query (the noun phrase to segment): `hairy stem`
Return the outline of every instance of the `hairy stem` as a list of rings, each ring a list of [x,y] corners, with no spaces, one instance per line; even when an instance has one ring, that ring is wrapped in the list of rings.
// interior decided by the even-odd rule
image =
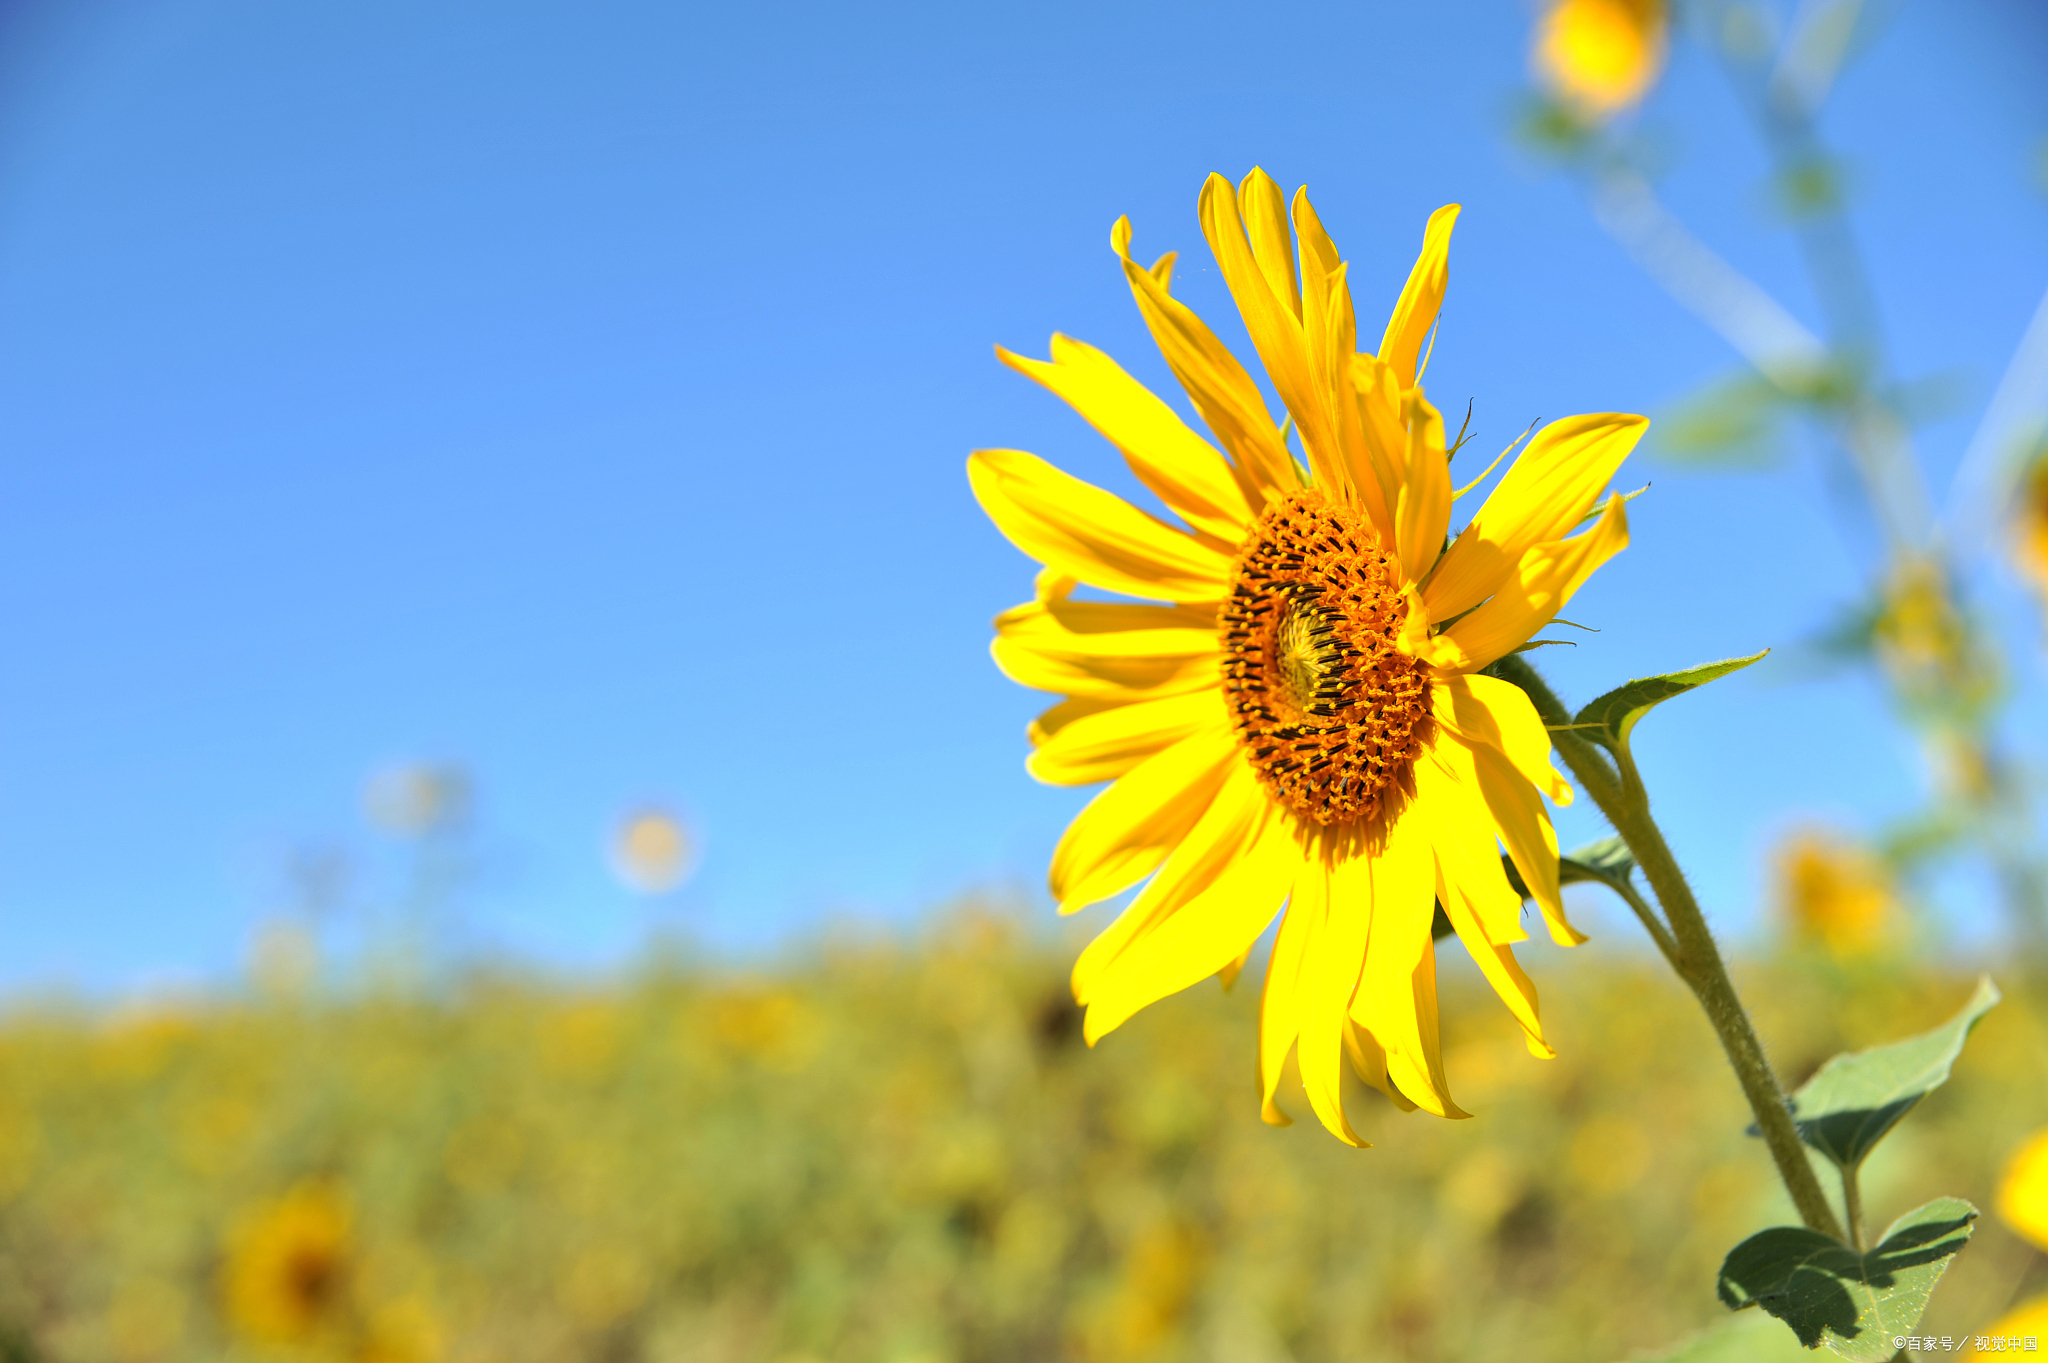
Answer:
[[[1664,911],[1675,946],[1674,968],[1696,995],[1720,1039],[1787,1190],[1807,1227],[1840,1240],[1844,1233],[1805,1153],[1786,1101],[1690,887],[1650,813],[1648,797],[1624,749],[1615,765],[1590,741],[1568,726],[1573,722],[1559,699],[1525,659],[1510,653],[1493,670],[1528,693],[1551,731],[1555,748],[1628,846]]]

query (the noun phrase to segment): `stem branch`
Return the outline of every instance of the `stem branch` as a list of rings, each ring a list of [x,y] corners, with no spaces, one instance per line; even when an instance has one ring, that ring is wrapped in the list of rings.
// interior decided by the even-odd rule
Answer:
[[[1527,692],[1552,733],[1556,749],[1627,845],[1665,912],[1675,944],[1674,968],[1696,995],[1720,1039],[1787,1190],[1807,1227],[1841,1241],[1844,1233],[1807,1158],[1784,1097],[1695,898],[1650,811],[1646,793],[1625,748],[1618,755],[1618,768],[1588,740],[1566,726],[1572,723],[1561,702],[1526,660],[1512,653],[1495,664],[1495,672]]]

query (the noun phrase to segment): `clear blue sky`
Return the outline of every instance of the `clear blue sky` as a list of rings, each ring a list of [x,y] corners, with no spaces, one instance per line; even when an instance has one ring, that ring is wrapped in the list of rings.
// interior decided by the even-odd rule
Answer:
[[[1390,304],[1434,206],[1464,203],[1431,392],[1496,446],[1532,419],[1606,408],[1657,411],[1736,361],[1597,231],[1575,190],[1509,145],[1528,11],[1515,4],[844,6],[32,0],[0,27],[0,982],[120,987],[231,971],[297,844],[373,845],[358,798],[370,770],[410,755],[461,760],[475,773],[488,875],[472,906],[476,934],[502,948],[569,964],[615,960],[650,922],[599,857],[605,828],[637,798],[689,807],[709,843],[702,873],[670,916],[717,945],[757,947],[837,912],[905,919],[972,885],[1028,885],[1085,792],[1038,787],[1023,774],[1023,725],[1040,700],[999,678],[985,654],[989,617],[1028,594],[1031,567],[976,512],[962,470],[973,446],[1023,446],[1110,487],[1131,488],[1112,451],[1054,399],[993,361],[995,342],[1039,355],[1055,328],[1103,346],[1149,382],[1168,384],[1116,271],[1107,230],[1128,212],[1140,254],[1184,250],[1177,290],[1220,324],[1224,299],[1193,214],[1201,178],[1263,165],[1286,185],[1308,182],[1369,316]],[[2048,280],[2048,212],[2034,166],[2048,123],[2048,22],[2030,4],[1908,4],[1841,91],[1828,123],[1854,164],[1859,213],[1903,372],[1959,374],[1967,403],[1922,434],[1933,465],[1950,467]],[[1758,477],[1697,477],[1645,465],[1633,544],[1571,612],[1606,631],[1545,658],[1581,698],[1625,676],[1797,641],[1854,591],[1864,563],[1806,460]],[[1864,683],[1787,686],[1759,669],[1659,715],[1645,746],[1663,806],[1721,922],[1748,922],[1770,834],[1800,810],[1871,820],[1913,802],[1915,759]],[[1684,49],[1644,120],[1670,154],[1669,199],[1730,258],[1810,316],[1795,254],[1763,210],[1761,158],[1713,70]]]

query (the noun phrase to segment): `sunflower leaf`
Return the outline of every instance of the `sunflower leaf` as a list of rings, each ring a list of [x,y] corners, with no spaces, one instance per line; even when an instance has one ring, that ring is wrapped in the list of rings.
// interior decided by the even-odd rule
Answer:
[[[1813,1356],[1778,1322],[1762,1312],[1734,1315],[1658,1354],[1632,1356],[1631,1363],[1804,1363]]]
[[[1626,750],[1634,726],[1643,715],[1662,702],[1753,664],[1769,654],[1768,648],[1756,654],[1703,665],[1673,673],[1633,680],[1600,696],[1580,709],[1571,728],[1618,752]]]
[[[1626,882],[1636,863],[1625,842],[1617,836],[1610,836],[1587,844],[1561,856],[1559,860],[1560,885],[1589,882],[1603,883],[1613,887],[1619,882]],[[1503,853],[1501,861],[1511,887],[1526,901],[1532,897],[1513,860]]]
[[[1756,1306],[1786,1323],[1808,1350],[1825,1346],[1840,1357],[1873,1363],[1893,1358],[1899,1346],[1893,1341],[1916,1327],[1940,1278],[1969,1239],[1978,1210],[1963,1199],[1940,1197],[1894,1222],[1874,1249],[1861,1253],[1823,1234],[1801,1227],[1774,1227],[1750,1237],[1727,1254],[1717,1282],[1719,1298],[1734,1311]]]
[[[1841,1168],[1856,1168],[1875,1145],[1924,1096],[1946,1082],[1972,1028],[2002,997],[1989,976],[1981,977],[1971,998],[1954,1017],[1934,1029],[1908,1039],[1829,1059],[1790,1099],[1795,1123],[1804,1141]]]

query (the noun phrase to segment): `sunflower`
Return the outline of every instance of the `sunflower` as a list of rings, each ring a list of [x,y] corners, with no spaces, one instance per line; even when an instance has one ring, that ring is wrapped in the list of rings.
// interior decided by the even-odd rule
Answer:
[[[273,1201],[252,1208],[235,1224],[220,1275],[227,1316],[239,1332],[260,1343],[279,1345],[301,1344],[335,1328],[346,1314],[352,1240],[350,1206],[337,1190],[321,1180],[306,1180]]]
[[[1555,0],[1540,20],[1530,61],[1537,76],[1564,102],[1592,120],[1604,119],[1638,102],[1659,76],[1665,59],[1667,20],[1663,0]]]
[[[1199,199],[1203,229],[1306,459],[1299,464],[1249,373],[1170,289],[1172,253],[1147,270],[1132,261],[1128,219],[1116,222],[1111,240],[1146,323],[1221,452],[1100,350],[1055,334],[1049,361],[997,355],[1068,402],[1121,451],[1138,477],[1187,525],[1175,527],[1020,450],[977,450],[968,463],[973,492],[1002,533],[1043,566],[1035,599],[998,617],[994,659],[1011,679],[1064,697],[1031,725],[1029,771],[1052,784],[1108,781],[1057,844],[1048,879],[1063,913],[1149,883],[1079,958],[1072,981],[1090,1044],[1147,1005],[1214,974],[1233,979],[1257,939],[1280,916],[1261,1003],[1259,1069],[1265,1120],[1288,1124],[1275,1095],[1291,1049],[1312,1109],[1335,1135],[1359,1145],[1340,1098],[1344,1062],[1400,1106],[1457,1118],[1439,1050],[1432,922],[1436,904],[1522,1027],[1530,1051],[1546,1057],[1535,988],[1514,959],[1523,902],[1501,865],[1503,844],[1558,943],[1581,942],[1560,901],[1557,844],[1541,797],[1567,804],[1572,792],[1551,765],[1549,734],[1522,690],[1483,671],[1541,629],[1595,569],[1628,542],[1622,498],[1598,498],[1648,423],[1618,413],[1572,417],[1538,431],[1455,541],[1448,534],[1456,498],[1441,417],[1417,383],[1445,288],[1455,205],[1437,211],[1375,355],[1358,352],[1346,268],[1302,191],[1291,202],[1256,168],[1237,189],[1211,175]],[[1080,585],[1139,602],[1074,597]]]

